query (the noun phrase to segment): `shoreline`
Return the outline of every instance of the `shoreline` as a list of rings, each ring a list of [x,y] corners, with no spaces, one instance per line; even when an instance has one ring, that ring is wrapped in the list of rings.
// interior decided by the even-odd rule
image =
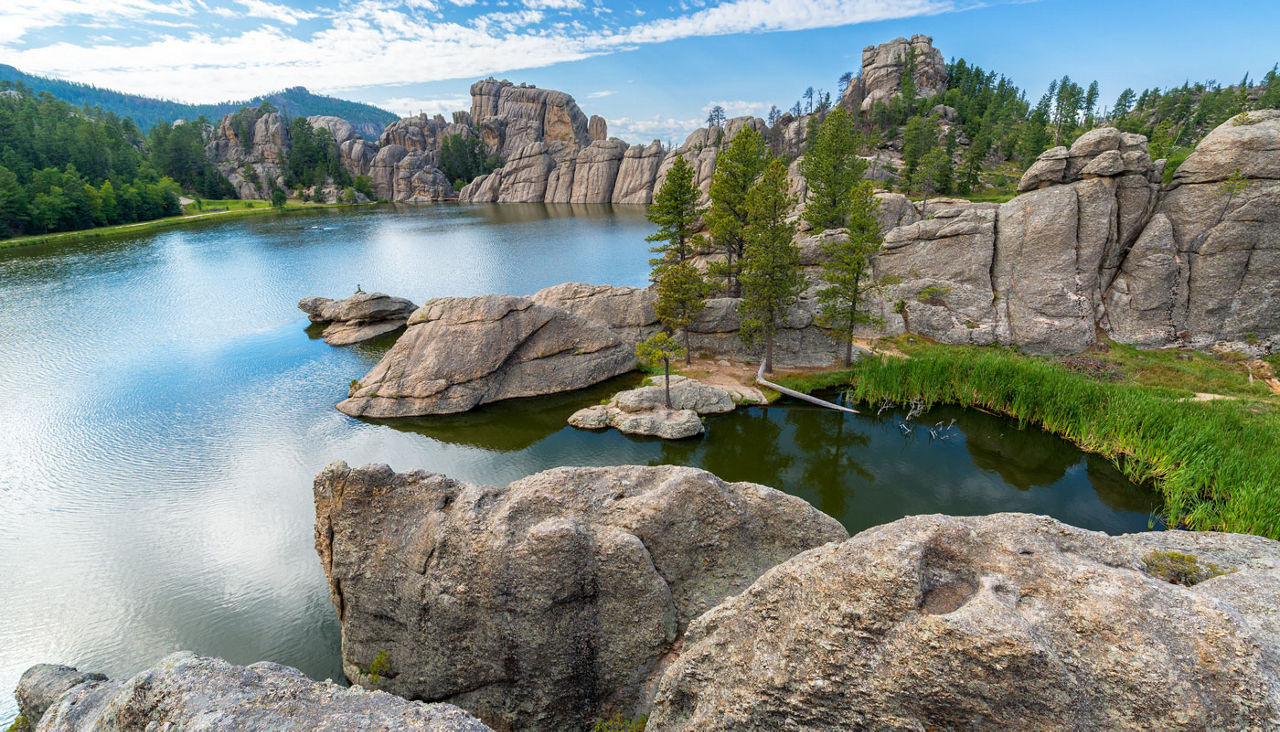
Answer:
[[[269,213],[284,213],[325,209],[377,205],[377,202],[354,203],[306,203],[290,201],[284,208],[277,208],[267,205],[182,215],[126,224],[19,237],[0,241],[0,250],[47,244],[66,243],[120,237],[177,227],[194,222],[205,222],[222,218],[233,219]]]

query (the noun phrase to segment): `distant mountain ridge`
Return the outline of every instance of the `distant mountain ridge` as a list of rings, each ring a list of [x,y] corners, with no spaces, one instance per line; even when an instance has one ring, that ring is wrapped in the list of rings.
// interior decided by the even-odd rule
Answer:
[[[20,83],[36,92],[47,92],[75,106],[89,105],[99,107],[123,117],[131,117],[144,133],[158,122],[205,117],[215,124],[224,116],[246,106],[257,107],[262,101],[268,101],[289,117],[323,115],[340,117],[348,121],[367,139],[376,140],[387,125],[400,118],[395,114],[371,105],[314,94],[300,86],[258,96],[245,101],[210,104],[189,104],[114,91],[87,84],[28,74],[8,65],[0,64],[0,82],[9,81]]]

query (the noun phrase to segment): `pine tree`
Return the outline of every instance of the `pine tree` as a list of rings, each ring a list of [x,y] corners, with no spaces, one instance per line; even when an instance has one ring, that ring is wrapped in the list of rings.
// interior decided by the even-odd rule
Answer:
[[[668,409],[672,408],[670,393],[670,363],[672,359],[684,357],[686,353],[684,347],[674,340],[665,331],[660,331],[648,339],[637,344],[636,349],[637,358],[643,364],[650,367],[655,367],[661,364],[664,370],[665,396],[665,402]]]
[[[882,239],[877,216],[880,206],[869,181],[861,181],[854,189],[850,197],[849,210],[849,222],[844,239],[827,241],[823,246],[824,260],[821,276],[825,286],[816,293],[820,305],[819,324],[841,337],[845,346],[845,366],[852,363],[852,339],[858,326],[874,322],[876,318],[858,308],[868,293],[879,286],[872,278],[871,267],[874,256],[880,250]]]
[[[943,148],[935,147],[921,160],[920,164],[911,179],[912,188],[924,194],[920,211],[927,216],[927,202],[930,195],[941,191],[945,182],[951,179],[952,162]]]
[[[749,347],[764,341],[765,349],[764,371],[772,374],[774,337],[787,313],[803,291],[805,283],[800,267],[800,250],[792,241],[796,227],[786,219],[796,200],[789,195],[785,164],[775,158],[748,194],[749,223],[746,249],[741,276],[743,295],[739,308],[741,318],[740,337]]]
[[[649,221],[658,225],[658,231],[645,239],[650,242],[664,242],[650,250],[661,255],[651,262],[655,264],[683,262],[692,254],[691,240],[695,221],[700,213],[697,203],[699,192],[693,181],[694,170],[682,156],[677,156],[662,185],[653,200],[646,215]]]
[[[851,118],[843,108],[836,108],[826,118],[816,132],[812,147],[800,164],[800,171],[807,184],[804,216],[805,220],[814,231],[843,227],[848,196],[865,171],[866,162],[857,156],[859,141]]]
[[[739,273],[746,240],[747,214],[746,203],[747,193],[765,168],[770,156],[763,139],[754,128],[747,127],[737,134],[719,155],[709,191],[710,203],[705,219],[715,245],[725,253],[726,261],[722,267],[717,267],[713,274],[724,277],[730,296],[736,297],[740,295]]]
[[[706,121],[708,127],[723,127],[726,120],[726,113],[724,109],[721,105],[714,105],[710,110]]]
[[[691,353],[688,327],[704,307],[708,291],[708,285],[699,270],[687,262],[680,262],[659,267],[655,274],[657,298],[654,307],[656,315],[664,327],[671,331],[682,331],[686,364],[690,363]]]

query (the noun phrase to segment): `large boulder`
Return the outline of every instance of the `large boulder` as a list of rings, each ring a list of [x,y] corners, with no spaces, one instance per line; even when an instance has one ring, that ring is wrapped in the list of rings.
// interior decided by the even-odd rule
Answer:
[[[315,296],[302,299],[298,305],[308,316],[312,323],[327,324],[323,334],[325,341],[331,345],[347,345],[367,340],[403,327],[417,306],[407,299],[389,296],[382,293],[360,293],[338,300]]]
[[[993,204],[976,204],[935,209],[932,217],[890,230],[885,236],[883,248],[875,260],[874,275],[878,278],[890,277],[894,283],[885,290],[886,300],[894,304],[881,315],[893,330],[900,328],[926,334],[942,342],[990,344],[999,338],[991,274],[995,246],[997,207]],[[898,203],[904,211],[915,212],[915,206],[888,198],[889,203]]]
[[[342,627],[342,659],[349,678],[409,698],[453,703],[472,711],[496,729],[588,729],[596,719],[620,713],[628,719],[646,710],[655,679],[679,648],[690,620],[741,590],[774,565],[806,549],[846,538],[844,528],[799,499],[760,485],[724,482],[704,471],[677,466],[552,469],[499,488],[469,485],[429,472],[396,473],[386,466],[351,467],[335,462],[315,478],[316,543]],[[385,659],[376,682],[367,671],[377,658]]]
[[[568,282],[546,288],[537,292],[530,297],[534,302],[559,308],[587,321],[603,323],[622,339],[634,345],[647,338],[657,329],[658,321],[654,308],[656,296],[653,290],[622,286],[596,285],[573,282]]]
[[[429,300],[409,318],[406,332],[367,375],[354,384],[349,397],[336,407],[350,416],[383,418],[461,412],[486,403],[517,397],[542,395],[586,387],[633,369],[636,362],[633,344],[622,341],[606,324],[582,319],[560,308],[539,304],[528,298],[493,295],[469,298],[440,298]]]
[[[47,707],[39,716],[29,704],[21,709],[38,732],[106,732],[134,730],[183,730],[187,732],[305,730],[344,732],[351,730],[416,730],[436,732],[484,732],[490,729],[468,713],[452,705],[411,702],[380,691],[371,692],[313,681],[293,668],[265,662],[242,667],[185,652],[170,655],[155,666],[128,679],[108,680],[98,674],[82,674],[68,667],[36,666],[23,675],[16,693],[20,700],[40,696]],[[53,687],[47,683],[52,677],[58,681]]]
[[[1118,340],[1146,345],[1182,344],[1200,348],[1225,342],[1247,351],[1280,349],[1280,110],[1259,110],[1228,120],[1210,133],[1175,172],[1171,189],[1164,194],[1144,238],[1151,246],[1133,246],[1108,295],[1108,315]]]
[[[346,120],[335,116],[325,115],[314,115],[307,118],[308,123],[315,129],[324,129],[328,131],[339,146],[351,140],[360,139],[360,135],[353,124]]]
[[[1280,603],[1280,544],[1259,537],[1173,531],[1115,538],[1067,526],[1049,518],[1016,513],[981,517],[914,516],[865,531],[847,541],[810,550],[769,571],[745,591],[695,620],[686,633],[683,651],[662,678],[648,728],[670,730],[1060,728],[1083,729],[1271,729],[1280,726],[1280,632],[1275,609]]]
[[[517,203],[522,202],[542,202],[545,196],[548,176],[556,163],[548,153],[546,142],[538,141],[529,144],[514,153],[501,169],[492,174],[493,179],[488,185],[479,187],[489,189],[496,187],[496,201]]]

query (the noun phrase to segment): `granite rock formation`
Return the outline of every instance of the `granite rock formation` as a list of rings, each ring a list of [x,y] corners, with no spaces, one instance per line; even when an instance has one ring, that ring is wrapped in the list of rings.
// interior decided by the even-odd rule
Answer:
[[[1176,343],[1201,348],[1223,342],[1243,345],[1244,350],[1280,350],[1280,110],[1262,110],[1228,120],[1206,136],[1174,174],[1171,186],[1162,196],[1152,220],[1143,231],[1141,240],[1129,251],[1106,295],[1108,327],[1117,340],[1145,346],[1161,346]],[[1227,182],[1238,172],[1238,191]]]
[[[113,680],[61,666],[35,666],[23,675],[16,694],[23,701],[22,712],[38,732],[106,732],[134,730],[184,730],[188,732],[303,730],[342,732],[361,730],[415,730],[435,732],[484,732],[490,729],[469,714],[452,705],[411,702],[383,692],[341,687],[332,682],[315,682],[293,668],[265,662],[242,667],[188,653],[176,653],[129,679]]]
[[[678,650],[689,621],[746,587],[769,568],[803,550],[848,537],[842,526],[796,497],[752,483],[727,483],[704,471],[677,466],[551,469],[500,488],[470,485],[424,471],[397,474],[385,465],[353,468],[335,462],[315,478],[316,544],[341,624],[343,661],[348,677],[407,698],[449,702],[471,711],[496,730],[587,729],[598,719],[620,713],[627,719],[646,710],[656,678]],[[367,669],[380,654],[385,659],[378,682],[370,681]]]
[[[916,34],[909,40],[900,37],[884,44],[863,48],[860,73],[845,91],[841,104],[851,111],[869,112],[877,102],[886,102],[900,94],[902,80],[910,54],[913,67],[912,76],[919,97],[929,98],[945,90],[947,76],[946,65],[940,51],[932,46],[932,37]]]
[[[241,134],[233,122],[235,115],[226,115],[216,129],[205,149],[206,155],[217,170],[230,181],[240,199],[268,199],[273,187],[283,187],[283,165],[290,146],[288,128],[283,116],[276,112],[258,114],[254,112],[247,139],[241,139]]]
[[[1049,518],[1022,514],[998,514],[984,517],[913,516],[865,531],[847,541],[804,552],[766,573],[749,588],[693,621],[686,633],[682,652],[662,677],[648,728],[658,730],[1065,728],[1078,729],[1269,729],[1280,725],[1280,635],[1275,609],[1280,600],[1280,544],[1260,537],[1173,531],[1118,537],[1072,528]],[[1165,579],[1192,580],[1167,572],[1185,561],[1184,554],[1206,579],[1189,587]]]
[[[426,301],[408,320],[406,331],[368,374],[352,386],[350,397],[336,406],[350,416],[384,418],[460,412],[501,399],[556,393],[589,386],[633,369],[636,362],[634,345],[619,338],[606,324],[577,317],[565,310],[520,297],[493,295],[469,298],[439,298]]]
[[[329,345],[348,345],[371,339],[405,326],[407,320],[418,307],[407,299],[389,296],[381,293],[360,293],[338,300],[315,296],[303,298],[297,306],[307,313],[311,322],[326,325],[323,336]]]

